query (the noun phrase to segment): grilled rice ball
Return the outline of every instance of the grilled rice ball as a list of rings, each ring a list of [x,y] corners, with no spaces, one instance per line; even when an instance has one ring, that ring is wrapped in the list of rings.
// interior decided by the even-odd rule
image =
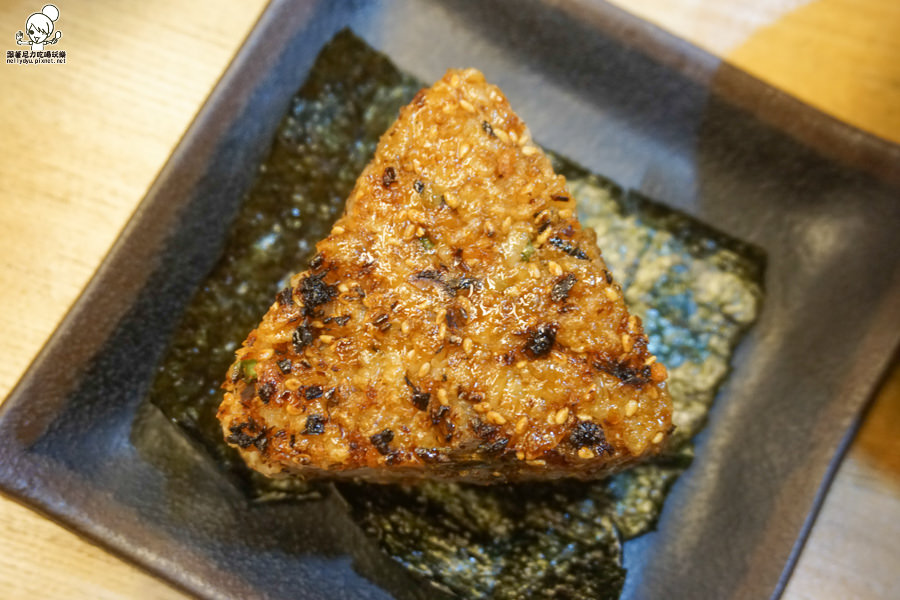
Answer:
[[[500,91],[474,69],[451,70],[431,88],[420,91],[380,141],[374,157],[359,178],[344,211],[306,271],[293,276],[239,350],[223,386],[225,394],[218,413],[227,442],[239,449],[248,465],[268,475],[352,477],[381,482],[429,478],[481,483],[600,477],[658,451],[671,430],[671,401],[665,385],[666,369],[649,352],[640,319],[628,314],[621,292],[601,258],[593,231],[579,226],[573,197]]]

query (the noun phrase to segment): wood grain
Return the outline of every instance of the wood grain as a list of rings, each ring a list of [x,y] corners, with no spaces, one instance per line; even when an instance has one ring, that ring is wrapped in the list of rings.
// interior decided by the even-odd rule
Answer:
[[[5,332],[6,352],[0,366],[0,397],[5,397],[84,287],[264,7],[264,0],[155,0],[125,5],[109,0],[58,3],[61,15],[56,27],[65,34],[57,48],[68,50],[66,66],[0,66],[0,212],[0,331]],[[892,0],[756,0],[620,0],[622,7],[665,27],[829,113],[883,137],[900,142],[900,61],[896,60],[900,35],[900,6]],[[900,588],[895,562],[900,553],[900,383],[900,367],[895,367],[841,468],[787,591],[789,599],[852,598],[888,598]],[[16,504],[0,498],[0,598],[96,599],[116,598],[181,599],[183,594]],[[0,4],[0,36],[14,49],[13,35],[42,4],[17,0]]]

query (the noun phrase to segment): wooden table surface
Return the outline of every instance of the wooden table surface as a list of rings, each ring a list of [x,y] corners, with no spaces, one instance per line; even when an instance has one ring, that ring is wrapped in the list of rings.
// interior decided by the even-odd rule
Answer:
[[[64,35],[55,49],[67,51],[67,65],[1,65],[0,70],[0,282],[0,326],[7,348],[0,366],[0,399],[5,397],[86,284],[262,10],[264,0],[150,0],[127,4],[108,0],[57,2],[61,15],[55,26]],[[900,2],[889,0],[615,0],[619,5],[685,38],[828,113],[888,140],[900,141]],[[836,478],[785,594],[790,599],[896,598],[900,592],[900,382],[900,367],[896,366],[883,386]],[[11,501],[0,498],[0,598],[100,599],[107,598],[175,599],[183,594]],[[1,49],[16,49],[14,35],[44,2],[8,0],[0,5]]]

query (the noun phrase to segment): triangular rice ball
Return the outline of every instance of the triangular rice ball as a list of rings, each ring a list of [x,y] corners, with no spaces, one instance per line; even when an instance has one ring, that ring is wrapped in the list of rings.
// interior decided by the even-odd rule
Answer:
[[[318,247],[309,270],[294,276],[240,350],[224,385],[225,395],[218,414],[228,442],[238,448],[249,465],[264,473],[360,477],[374,481],[435,478],[487,483],[564,477],[595,478],[657,451],[671,429],[671,402],[665,386],[666,370],[648,351],[640,320],[627,312],[620,289],[606,269],[592,233],[578,224],[574,199],[498,88],[488,84],[477,70],[450,71],[431,88],[420,92],[386,133],[348,200],[346,211]]]

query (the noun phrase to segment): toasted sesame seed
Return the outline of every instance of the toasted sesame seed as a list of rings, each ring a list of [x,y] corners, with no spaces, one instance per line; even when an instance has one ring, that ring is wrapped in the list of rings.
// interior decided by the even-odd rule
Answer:
[[[437,391],[437,396],[439,401],[442,403],[446,402],[448,397],[446,389],[440,387]]]
[[[587,447],[583,447],[578,450],[577,454],[579,458],[587,460],[595,457],[594,451]]]
[[[284,386],[287,390],[291,391],[295,391],[301,387],[301,383],[299,379],[295,378],[289,378],[284,381]]]
[[[572,209],[567,208],[559,211],[559,215],[561,219],[565,220],[569,220],[573,217],[573,213]]]
[[[482,401],[478,403],[473,406],[473,410],[479,413],[487,413],[490,409],[490,403]]]
[[[501,227],[501,231],[505,234],[509,232],[511,226],[512,220],[511,216],[507,216],[502,223]]]
[[[518,296],[519,292],[518,287],[514,285],[510,285],[504,292],[504,294],[508,296],[514,297]]]
[[[340,293],[347,293],[351,290],[350,289],[347,285],[347,284],[342,282],[338,285],[338,289]]]
[[[485,415],[485,419],[491,424],[496,425],[503,425],[507,422],[505,418],[499,413],[495,411],[490,411]]]
[[[494,128],[493,130],[495,135],[502,141],[505,143],[510,143],[510,137],[508,133],[504,130],[499,128]]]
[[[544,466],[546,465],[546,461],[542,459],[535,459],[534,460],[530,460],[527,462],[531,465],[536,466]]]
[[[430,362],[426,362],[421,365],[421,366],[418,371],[418,376],[421,377],[427,375],[431,369],[431,364]]]
[[[344,227],[340,226],[334,226],[332,232],[333,234],[338,235],[343,234],[345,231]]]
[[[520,360],[515,365],[517,369],[524,369],[527,365],[527,361],[525,360]]]
[[[303,413],[303,409],[301,407],[288,403],[285,408],[286,412],[291,415],[298,415]]]
[[[654,444],[658,444],[662,441],[664,437],[664,433],[660,430],[652,439],[652,443]]]
[[[475,109],[473,105],[465,99],[461,99],[460,104],[466,111],[474,113]]]
[[[666,379],[667,375],[667,370],[665,366],[661,363],[657,362],[651,365],[651,380],[656,383],[660,383]]]
[[[580,421],[587,421],[589,422],[593,420],[593,418],[591,415],[583,414],[577,414],[577,419]]]
[[[416,237],[421,237],[425,235],[425,230],[420,226],[416,228],[415,233]]]
[[[539,234],[535,240],[533,245],[537,247],[543,245],[552,234],[552,231],[549,227]]]
[[[311,323],[311,324],[314,328],[318,328],[319,329],[324,328],[324,323],[320,320],[316,320]]]
[[[457,208],[460,204],[458,197],[457,198],[455,194],[447,192],[449,193],[444,194],[443,198],[445,203],[452,209]]]
[[[523,434],[528,425],[528,419],[526,416],[522,416],[517,422],[515,426],[515,430],[517,434]]]
[[[460,79],[458,75],[454,73],[454,74],[451,75],[450,82],[453,87],[458,87],[460,83]]]
[[[611,287],[606,287],[604,291],[606,296],[609,300],[614,302],[618,300],[619,296],[618,292],[614,288],[610,286]]]
[[[637,317],[634,315],[630,315],[628,321],[628,329],[632,331],[636,330],[637,328]]]
[[[459,147],[458,152],[459,157],[464,157],[468,152],[470,148],[470,146],[466,143],[462,143]]]
[[[404,335],[409,333],[410,327],[408,323],[408,322],[404,321],[400,325],[401,331]]]
[[[637,412],[638,408],[638,403],[634,400],[630,400],[626,405],[625,409],[625,413],[627,417],[631,417]]]
[[[439,327],[438,336],[440,338],[446,337],[445,336],[447,332],[447,324],[442,322]]]
[[[529,273],[532,277],[536,278],[540,276],[540,271],[538,267],[535,263],[529,263],[529,268],[528,266]]]
[[[464,351],[468,354],[472,352],[474,344],[472,340],[468,337],[463,339],[463,347]]]
[[[411,223],[404,228],[403,235],[404,239],[408,239],[412,238],[415,231],[415,225]]]
[[[268,348],[263,350],[258,353],[258,357],[260,360],[264,360],[268,359],[272,357],[274,353],[274,349]]]
[[[516,453],[516,458],[521,461],[525,459],[525,455],[524,451],[520,450],[519,449]]]
[[[548,262],[548,267],[550,271],[554,276],[558,276],[562,275],[563,271],[560,265],[552,260]]]
[[[509,135],[510,139],[514,142],[517,142],[518,138],[518,136],[514,129],[509,131]]]
[[[489,237],[493,236],[495,232],[495,229],[493,223],[489,221],[485,221],[484,228],[485,234]]]
[[[533,146],[526,146],[522,148],[522,152],[525,156],[529,156],[534,154],[537,152],[537,148]]]
[[[633,341],[631,336],[624,332],[621,336],[621,340],[623,348],[625,353],[627,353],[631,351],[633,347]]]
[[[657,360],[657,356],[651,355],[643,362],[644,366],[650,366],[654,364]]]
[[[568,419],[569,413],[569,409],[566,407],[559,410],[555,415],[555,424],[562,425]]]
[[[331,343],[335,339],[333,335],[324,334],[319,336],[319,340],[324,343],[327,344]]]

